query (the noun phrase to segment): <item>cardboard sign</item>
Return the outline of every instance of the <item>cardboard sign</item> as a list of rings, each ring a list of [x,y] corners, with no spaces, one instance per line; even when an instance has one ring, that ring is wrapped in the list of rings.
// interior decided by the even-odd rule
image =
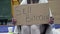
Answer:
[[[48,9],[48,5],[46,4],[34,4],[30,5],[24,5],[13,7],[15,8],[14,11],[14,16],[17,20],[17,25],[26,25],[39,24],[47,24],[48,22],[49,16]]]
[[[49,4],[50,9],[51,8],[53,15],[55,24],[60,24],[60,1],[58,0],[56,1],[50,1]]]
[[[49,2],[52,1],[60,1],[60,0],[48,0]]]

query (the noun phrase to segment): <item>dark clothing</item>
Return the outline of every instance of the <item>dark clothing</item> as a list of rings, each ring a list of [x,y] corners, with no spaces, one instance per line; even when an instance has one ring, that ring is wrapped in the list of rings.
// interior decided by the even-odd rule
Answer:
[[[49,25],[47,24],[43,24],[44,28],[44,30],[42,34],[46,34],[46,32],[49,27]]]
[[[27,0],[27,3],[30,4],[31,4],[31,1],[34,5],[34,3],[38,3],[40,1],[38,0]]]
[[[19,25],[17,26],[18,30],[18,34],[22,34],[20,33],[21,31],[21,25]]]
[[[34,3],[38,3],[40,1],[38,0],[32,0],[33,5]]]
[[[4,25],[4,22],[6,26],[7,24],[8,19],[0,19],[1,26],[2,25]]]
[[[27,0],[27,3],[30,4],[31,4],[31,0]]]

